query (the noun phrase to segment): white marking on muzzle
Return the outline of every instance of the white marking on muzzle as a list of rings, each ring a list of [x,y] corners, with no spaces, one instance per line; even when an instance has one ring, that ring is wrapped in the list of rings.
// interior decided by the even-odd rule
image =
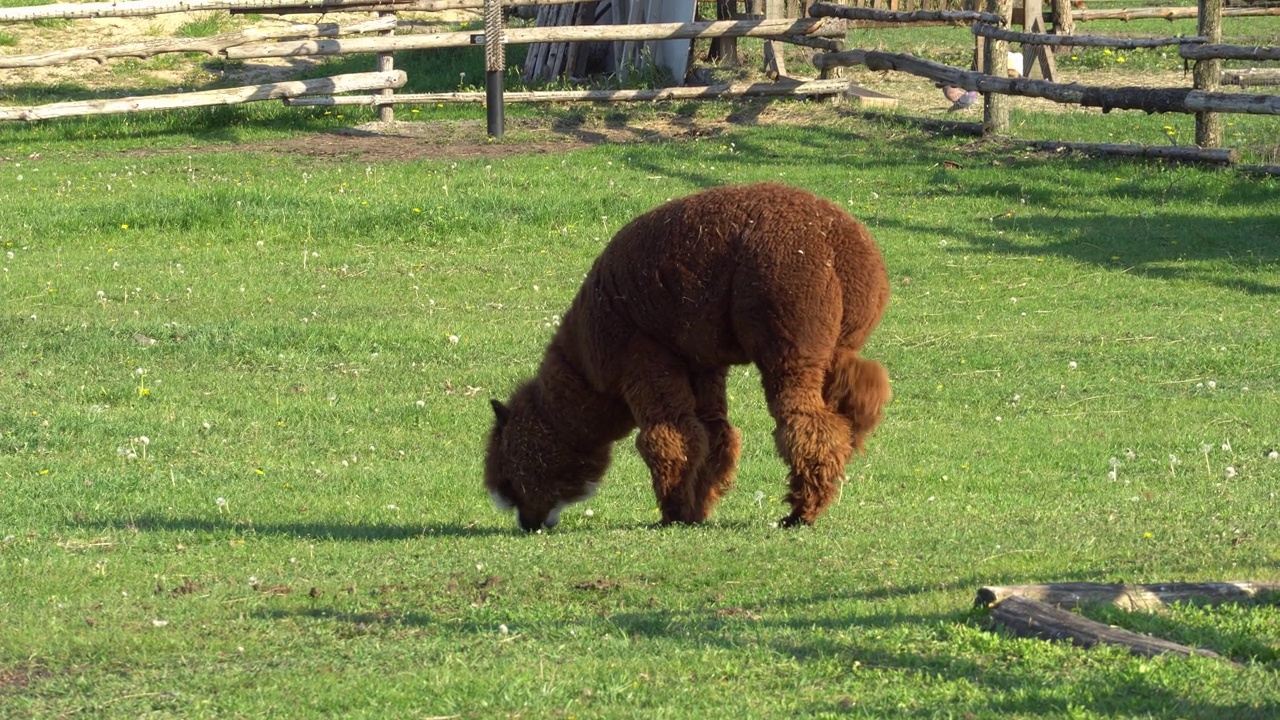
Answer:
[[[489,493],[491,500],[498,510],[505,512],[513,510],[515,506],[512,502],[495,490],[490,490]]]

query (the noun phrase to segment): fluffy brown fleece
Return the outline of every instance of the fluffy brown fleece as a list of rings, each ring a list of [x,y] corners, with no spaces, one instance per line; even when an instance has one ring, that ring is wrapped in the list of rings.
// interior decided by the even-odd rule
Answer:
[[[751,362],[758,367],[775,427],[775,446],[790,468],[789,514],[781,524],[812,524],[834,498],[850,455],[876,426],[891,392],[884,366],[857,355],[886,308],[890,288],[881,254],[864,226],[834,204],[805,191],[774,184],[718,187],[669,202],[635,219],[616,234],[594,264],[550,344],[536,376],[518,387],[507,405],[494,400],[495,423],[488,441],[484,483],[498,506],[516,509],[520,526],[527,530],[555,526],[563,507],[591,496],[609,464],[612,444],[638,427],[637,448],[649,467],[663,523],[697,523],[706,519],[720,496],[732,486],[740,445],[740,433],[728,422],[725,383],[729,366]]]

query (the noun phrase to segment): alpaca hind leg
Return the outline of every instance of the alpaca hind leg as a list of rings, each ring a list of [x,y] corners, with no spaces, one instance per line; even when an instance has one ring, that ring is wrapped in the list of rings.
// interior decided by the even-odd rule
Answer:
[[[692,379],[698,419],[706,429],[708,435],[709,451],[706,460],[695,477],[692,490],[694,514],[699,521],[708,517],[721,496],[733,486],[741,444],[740,433],[729,423],[725,383],[727,375],[727,368],[695,375]]]
[[[649,469],[663,524],[701,522],[706,514],[699,511],[694,491],[697,477],[707,458],[710,443],[707,430],[697,417],[695,397],[685,370],[678,360],[655,345],[629,355],[637,359],[629,370],[624,396],[639,426],[636,446]]]
[[[771,412],[776,422],[774,437],[777,450],[790,468],[787,501],[792,506],[792,513],[780,521],[782,526],[811,525],[834,499],[844,475],[844,468],[852,454],[853,427],[848,419],[830,410],[822,395],[826,367],[816,364],[771,371],[764,382]]]

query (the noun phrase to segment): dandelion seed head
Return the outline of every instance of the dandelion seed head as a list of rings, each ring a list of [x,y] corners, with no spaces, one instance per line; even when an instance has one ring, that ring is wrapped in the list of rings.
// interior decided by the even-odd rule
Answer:
[[[1216,381],[1212,380],[1208,380],[1210,381],[1207,381],[1206,385],[1209,390],[1213,390],[1216,389]]]
[[[1267,455],[1268,459],[1272,460],[1276,460],[1280,459],[1280,451],[1275,450],[1271,450]]]
[[[1079,367],[1076,361],[1070,361],[1068,364],[1068,369],[1071,370],[1075,370]]]
[[[1232,466],[1227,466],[1225,469],[1225,475],[1226,479],[1230,479],[1236,477],[1237,473],[1236,469]]]
[[[1221,446],[1221,450],[1225,452],[1231,452],[1232,447],[1229,441],[1224,441]]]
[[[217,497],[215,501],[216,506],[221,508],[227,506],[227,500],[223,497]]]

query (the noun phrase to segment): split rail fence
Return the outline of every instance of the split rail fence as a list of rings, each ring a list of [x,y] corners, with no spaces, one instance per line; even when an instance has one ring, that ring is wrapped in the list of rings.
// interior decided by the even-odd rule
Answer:
[[[491,23],[484,32],[464,31],[427,34],[397,34],[397,13],[487,8],[483,0],[126,0],[119,2],[71,3],[0,9],[0,22],[117,17],[146,17],[169,13],[225,10],[235,13],[313,13],[369,11],[379,13],[376,19],[343,25],[327,22],[297,23],[281,28],[251,28],[204,38],[168,38],[111,46],[67,49],[28,55],[0,54],[0,69],[40,67],[90,60],[102,63],[113,58],[146,58],[165,53],[201,52],[216,58],[235,61],[269,58],[313,57],[371,53],[377,55],[377,70],[302,81],[271,83],[227,89],[48,104],[28,107],[0,106],[0,119],[33,121],[62,117],[197,107],[276,99],[298,105],[378,105],[382,119],[391,119],[391,106],[402,103],[487,102],[487,93],[393,93],[408,82],[404,71],[394,69],[391,53],[398,51],[499,45],[754,37],[830,50],[838,49],[846,33],[843,21],[825,18],[719,20],[694,22],[507,28]],[[506,101],[631,100],[786,95],[831,95],[841,93],[848,83],[819,80],[806,82],[760,83],[668,88],[663,90],[573,91],[533,92],[502,94]],[[563,6],[575,0],[489,0],[488,7]],[[375,91],[371,95],[341,96],[338,92]]]
[[[1014,18],[1013,0],[986,0],[985,12],[965,11],[945,14],[948,21],[969,23],[972,34],[983,41],[979,73],[904,54],[855,49],[816,55],[813,61],[822,70],[859,64],[876,71],[898,71],[933,80],[939,84],[984,94],[983,135],[1006,135],[1010,128],[1008,96],[1017,95],[1110,110],[1139,110],[1149,113],[1187,113],[1196,115],[1196,146],[1144,146],[1049,142],[1033,143],[1046,149],[1086,151],[1148,156],[1233,165],[1239,161],[1239,152],[1223,148],[1222,113],[1280,115],[1280,95],[1220,92],[1221,84],[1251,85],[1280,84],[1274,71],[1254,70],[1224,74],[1221,70],[1221,60],[1280,60],[1280,47],[1259,47],[1222,44],[1221,20],[1224,15],[1280,15],[1280,5],[1224,9],[1223,0],[1199,0],[1199,8],[1154,8],[1130,11],[1071,10],[1065,0],[1053,0],[1054,33],[1013,31],[1010,27]],[[1025,77],[1038,58],[1046,76],[1051,74],[1050,54],[1041,50],[1061,46],[1086,46],[1124,48],[1172,46],[1184,61],[1193,62],[1193,88],[1105,87],[1061,83]],[[1062,26],[1095,19],[1131,19],[1139,17],[1174,19],[1192,17],[1199,19],[1197,36],[1143,39],[1070,34]],[[896,13],[818,2],[809,8],[810,16],[879,22],[936,22],[943,19],[939,13],[925,12]],[[1025,0],[1024,27],[1044,28],[1040,0]],[[1008,42],[1022,42],[1027,65],[1013,73],[1008,72]],[[1261,166],[1252,169],[1280,175],[1280,166]]]
[[[1228,45],[1221,41],[1221,17],[1280,15],[1280,5],[1223,8],[1223,0],[1200,0],[1197,8],[1077,9],[1062,0],[1000,0],[851,0],[862,5],[888,2],[893,10],[818,2],[808,8],[808,18],[785,18],[802,0],[745,0],[766,10],[765,17],[737,15],[738,0],[718,0],[718,21],[613,25],[559,25],[505,28],[501,11],[535,5],[539,10],[571,4],[574,0],[123,0],[116,2],[67,3],[0,9],[0,23],[57,18],[143,17],[175,12],[292,13],[372,12],[377,18],[351,23],[297,23],[275,28],[249,28],[206,38],[167,38],[119,45],[0,56],[0,69],[45,66],[90,60],[102,63],[112,58],[148,58],[162,53],[199,52],[228,60],[328,56],[370,52],[377,57],[376,71],[216,90],[58,103],[26,107],[0,106],[0,120],[39,120],[70,116],[184,108],[279,99],[290,105],[366,105],[379,107],[381,119],[391,119],[392,106],[399,103],[482,102],[501,108],[502,102],[646,100],[782,95],[821,96],[845,93],[850,83],[827,79],[829,70],[850,65],[904,72],[984,95],[983,134],[1002,135],[1009,131],[1007,95],[1029,96],[1092,107],[1197,114],[1196,147],[1095,146],[1098,150],[1225,163],[1238,162],[1238,152],[1222,149],[1221,113],[1280,114],[1280,96],[1221,92],[1221,85],[1254,86],[1280,84],[1280,72],[1273,70],[1221,71],[1222,59],[1280,60],[1280,48]],[[787,79],[779,51],[773,51],[780,82],[637,90],[594,90],[503,93],[500,83],[505,45],[650,41],[678,39],[735,39],[739,37],[766,38],[766,55],[777,41],[822,49],[813,60],[822,78],[804,82]],[[1053,82],[1052,48],[1061,46],[1172,47],[1195,68],[1193,88],[1097,87]],[[969,25],[978,49],[974,72],[902,54],[841,48],[849,28],[902,26],[908,24]],[[496,79],[500,85],[483,93],[395,93],[408,82],[404,71],[393,68],[393,51],[482,46],[486,49],[487,82]],[[1134,40],[1074,33],[1075,24],[1104,19],[1183,18],[1198,18],[1197,36]],[[485,9],[485,31],[398,34],[397,12]],[[1020,77],[1006,77],[1009,42],[1023,43],[1026,64]],[[1046,143],[1053,148],[1091,149],[1080,144]],[[1046,80],[1024,77],[1038,64]],[[501,134],[500,114],[496,126],[491,114],[490,134]]]

